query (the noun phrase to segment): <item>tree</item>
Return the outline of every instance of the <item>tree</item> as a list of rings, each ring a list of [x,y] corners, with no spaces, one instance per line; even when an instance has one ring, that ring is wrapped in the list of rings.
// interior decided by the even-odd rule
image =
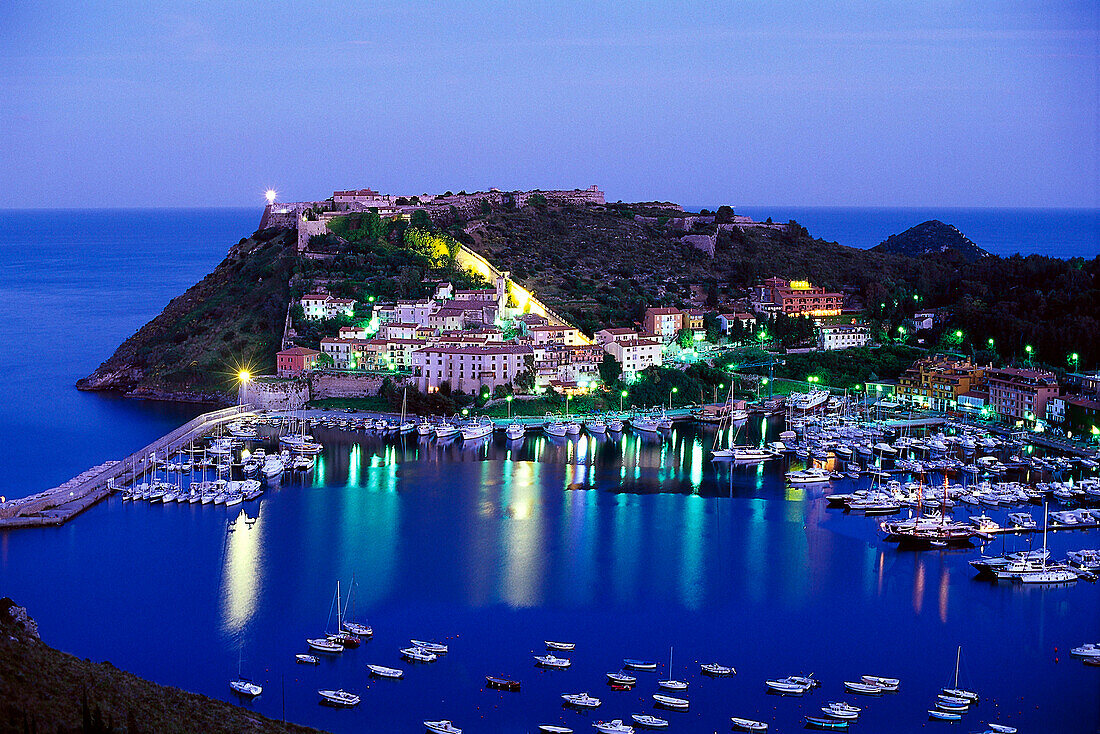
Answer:
[[[430,229],[432,225],[432,221],[426,211],[422,209],[417,209],[412,214],[410,218],[410,225],[415,228]]]
[[[330,353],[322,352],[316,359],[314,363],[315,367],[320,369],[331,368],[334,364],[334,360]]]
[[[534,386],[535,377],[534,366],[534,355],[525,355],[524,359],[525,369],[516,374],[513,379],[513,383],[518,391],[530,393]]]
[[[527,201],[529,205],[539,208],[545,208],[548,202],[545,196],[541,194],[533,194],[528,197]]]
[[[482,216],[487,216],[491,214],[492,208],[488,201],[483,200],[480,205],[480,209]]]
[[[733,208],[727,205],[720,205],[715,214],[715,221],[719,223],[727,223],[733,221],[734,213]]]
[[[622,365],[611,353],[605,353],[601,362],[598,368],[601,380],[605,386],[611,387],[618,384],[622,373]]]
[[[676,339],[677,344],[682,348],[685,349],[692,347],[694,343],[694,333],[691,329],[683,328],[677,332]]]

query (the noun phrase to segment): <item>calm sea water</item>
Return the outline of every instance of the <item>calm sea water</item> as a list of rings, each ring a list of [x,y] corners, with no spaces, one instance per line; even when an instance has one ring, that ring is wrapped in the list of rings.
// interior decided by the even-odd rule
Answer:
[[[712,464],[707,458],[711,434],[678,427],[668,439],[554,440],[541,437],[472,449],[415,442],[397,445],[367,436],[317,430],[327,448],[311,480],[285,483],[242,510],[258,521],[225,529],[243,508],[127,503],[116,497],[67,526],[0,536],[0,578],[5,591],[30,606],[49,642],[93,659],[104,659],[149,678],[229,700],[228,684],[242,655],[244,672],[266,687],[250,707],[338,732],[417,732],[426,718],[449,718],[469,732],[526,732],[551,721],[589,732],[590,721],[648,711],[674,646],[674,676],[689,680],[690,713],[668,712],[675,732],[723,731],[732,714],[765,720],[778,732],[801,730],[801,716],[844,694],[842,683],[867,673],[901,678],[899,694],[857,702],[866,709],[858,729],[870,732],[924,732],[937,689],[953,680],[956,645],[963,645],[962,682],[985,697],[959,730],[971,731],[987,720],[1010,722],[1030,732],[1095,732],[1099,721],[1100,672],[1068,657],[1069,647],[1100,637],[1100,587],[1082,582],[1067,588],[1027,588],[975,580],[967,563],[977,552],[901,552],[877,539],[876,520],[827,509],[820,493],[783,488],[780,462],[761,469]],[[336,580],[354,580],[353,615],[374,625],[375,639],[315,668],[294,664],[293,653],[306,651],[304,640],[334,626],[329,616]],[[802,700],[765,695],[764,679],[812,671],[824,687]],[[640,673],[635,691],[614,693],[604,682],[626,656],[661,661],[659,673]],[[447,641],[452,652],[433,666],[401,664],[398,651],[411,637]],[[546,638],[576,642],[569,671],[537,671],[532,660]],[[317,688],[343,687],[364,697],[356,711],[319,707]],[[593,716],[562,709],[560,694],[588,690],[605,701]],[[1053,550],[1097,545],[1096,530],[1052,535]],[[524,684],[521,694],[483,690],[485,673],[511,674]],[[715,660],[736,666],[737,677],[713,680],[699,676],[699,663]],[[366,663],[405,666],[405,681],[369,680]]]
[[[207,274],[224,257],[229,245],[252,232],[258,223],[258,213],[250,208],[248,209],[180,210],[0,211],[0,333],[0,344],[4,345],[5,371],[0,386],[0,462],[6,468],[0,475],[0,495],[20,497],[57,484],[106,459],[123,457],[200,412],[196,406],[127,400],[75,391],[73,383],[92,372],[124,340],[160,311],[173,298]]]
[[[937,219],[953,225],[979,246],[991,253],[1004,256],[1016,254],[1040,254],[1059,258],[1078,257],[1091,258],[1100,253],[1100,209],[1021,209],[788,207],[737,207],[736,211],[760,221],[770,217],[775,221],[787,221],[793,218],[808,229],[813,236],[860,248],[874,247],[891,235],[928,220]]]
[[[256,710],[337,731],[419,731],[423,718],[452,718],[469,732],[526,732],[539,722],[560,721],[586,732],[593,718],[560,709],[560,693],[588,690],[605,699],[601,719],[648,711],[655,675],[642,673],[634,693],[610,692],[602,681],[625,657],[666,658],[675,645],[676,675],[690,680],[691,713],[668,713],[676,731],[726,731],[731,714],[765,719],[779,732],[800,729],[799,716],[842,694],[841,682],[866,673],[902,677],[901,693],[865,703],[864,731],[925,731],[925,709],[953,673],[955,645],[963,644],[963,681],[988,697],[958,731],[976,730],[985,719],[1023,723],[1022,731],[1095,732],[1100,721],[1100,672],[1067,658],[1068,648],[1100,637],[1100,585],[1028,589],[973,581],[966,562],[974,553],[901,553],[877,540],[874,522],[826,510],[822,502],[782,486],[779,464],[761,470],[716,466],[705,460],[710,437],[680,428],[669,441],[554,442],[541,438],[474,451],[393,445],[318,431],[328,447],[311,482],[286,484],[245,509],[259,520],[227,534],[228,510],[206,506],[153,506],[109,500],[64,527],[0,534],[0,592],[28,605],[48,642],[83,657],[108,661],[154,680],[225,698],[241,653],[246,673],[266,684]],[[229,244],[253,231],[257,210],[0,212],[0,339],[7,347],[7,377],[0,382],[3,494],[17,497],[58,483],[107,458],[122,456],[182,422],[197,409],[77,393],[71,383],[95,368],[126,337],[221,260]],[[295,666],[292,655],[325,627],[335,581],[357,579],[356,614],[376,626],[375,640],[317,668]],[[365,663],[396,664],[398,647],[412,637],[446,638],[454,651],[439,664],[411,669],[405,682],[367,681]],[[802,700],[764,696],[763,679],[810,670],[826,682],[822,691]],[[530,657],[548,637],[577,641],[573,670],[536,672]],[[359,710],[335,711],[317,706],[315,689],[337,685],[364,694]],[[482,691],[483,675],[496,671],[523,679],[521,695]],[[1055,552],[1098,545],[1097,532],[1053,534]],[[701,680],[697,662],[713,659],[738,666],[737,678]],[[820,235],[845,241],[799,214],[772,211],[776,219],[794,216]]]

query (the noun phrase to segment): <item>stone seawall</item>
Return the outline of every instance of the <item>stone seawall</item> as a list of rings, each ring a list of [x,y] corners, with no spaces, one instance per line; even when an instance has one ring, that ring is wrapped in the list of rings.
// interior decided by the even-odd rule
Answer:
[[[255,378],[242,388],[242,402],[253,405],[257,410],[295,410],[304,407],[310,398],[310,387],[308,381],[300,379]]]
[[[308,376],[311,399],[358,397],[373,396],[377,394],[387,376],[378,374],[340,374],[316,372]],[[415,381],[408,377],[389,376],[395,387],[400,388],[405,385],[414,385]]]

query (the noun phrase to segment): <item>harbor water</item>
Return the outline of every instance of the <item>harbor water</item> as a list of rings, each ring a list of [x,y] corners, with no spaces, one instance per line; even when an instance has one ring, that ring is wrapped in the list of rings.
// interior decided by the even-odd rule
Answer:
[[[968,562],[979,550],[908,552],[882,542],[876,520],[825,508],[824,490],[788,489],[783,480],[786,459],[748,468],[709,461],[713,431],[683,425],[664,437],[496,439],[472,448],[316,428],[325,447],[312,474],[271,487],[260,500],[235,507],[125,502],[117,496],[64,527],[0,535],[0,577],[4,591],[29,607],[48,643],[161,682],[232,701],[227,685],[243,656],[243,672],[266,688],[248,707],[332,731],[420,732],[422,720],[448,718],[469,732],[523,732],[553,722],[586,732],[592,721],[648,712],[673,647],[673,677],[689,680],[690,711],[664,713],[676,731],[727,731],[731,715],[763,720],[778,732],[801,730],[801,717],[838,698],[864,706],[860,730],[912,732],[950,725],[928,722],[926,714],[941,686],[954,683],[956,646],[962,645],[961,685],[984,696],[961,725],[971,731],[987,720],[1019,725],[1021,731],[1095,732],[1100,671],[1068,656],[1070,648],[1100,638],[1100,586],[1080,581],[1071,586],[1033,587],[976,580]],[[353,586],[350,615],[373,626],[374,639],[314,667],[294,664],[306,641],[336,627],[331,604],[337,581]],[[812,672],[824,685],[802,699],[765,695],[764,679]],[[842,683],[866,674],[901,678],[900,692],[879,698],[845,696]],[[640,672],[634,691],[612,691],[604,681],[627,657],[659,661],[657,673]],[[444,641],[452,651],[433,665],[403,664],[398,651],[412,638]],[[541,671],[533,665],[547,638],[576,642],[569,671]],[[1052,532],[1053,556],[1099,543],[1100,531]],[[341,687],[363,696],[356,710],[335,710],[318,705],[317,689]],[[561,694],[583,691],[604,699],[603,707],[588,715],[562,708]],[[485,674],[504,674],[522,681],[520,694],[485,690]],[[712,680],[699,675],[699,663],[715,661],[736,667],[737,676]],[[371,680],[366,663],[406,668],[404,681]],[[1041,536],[994,540],[988,551],[1023,549]],[[754,440],[765,427],[758,418],[743,433]],[[831,491],[851,489],[857,482],[841,479]]]

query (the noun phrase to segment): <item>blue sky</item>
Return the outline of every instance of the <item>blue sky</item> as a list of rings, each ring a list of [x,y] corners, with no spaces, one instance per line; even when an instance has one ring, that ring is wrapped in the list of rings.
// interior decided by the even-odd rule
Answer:
[[[202,3],[150,1],[138,3],[0,3],[0,207],[260,205],[264,188],[274,186],[283,200],[321,198],[336,188],[367,187],[400,193],[486,188],[571,188],[599,184],[612,200],[670,200],[691,203],[888,206],[1100,206],[1100,2],[914,2],[531,3]]]

